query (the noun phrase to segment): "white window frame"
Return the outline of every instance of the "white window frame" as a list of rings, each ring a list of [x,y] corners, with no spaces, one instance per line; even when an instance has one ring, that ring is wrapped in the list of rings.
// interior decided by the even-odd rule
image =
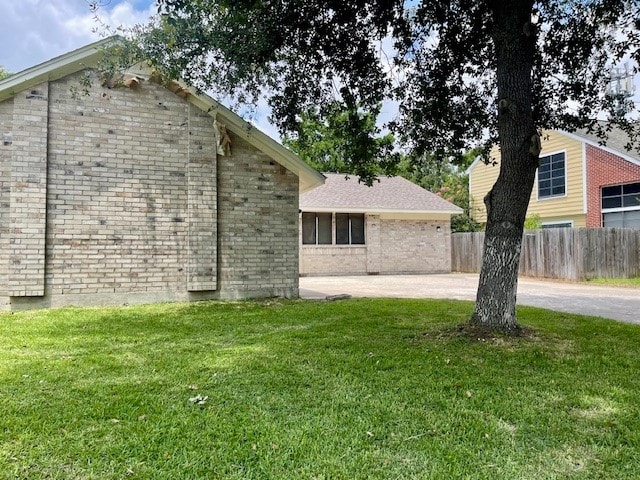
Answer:
[[[636,207],[631,206],[633,207],[620,207],[604,209],[601,209],[601,213],[613,213],[618,212],[629,211],[640,210],[640,206],[634,206]]]
[[[602,198],[603,200],[602,192],[602,188],[612,187],[616,187],[618,186],[623,187],[626,185],[631,185],[640,183],[639,181],[630,182],[622,183],[611,185],[600,185],[600,201],[601,213],[607,213],[625,211],[638,210],[640,209],[640,205],[626,207],[602,208]]]
[[[631,211],[636,211],[640,210],[640,205],[633,206],[627,207],[618,207],[602,209],[602,189],[608,187],[612,187],[621,186],[639,183],[637,180],[632,182],[628,182],[610,185],[602,185],[600,188],[600,199],[599,197],[600,205],[600,215],[601,225],[604,226],[604,215],[608,213],[613,213]],[[621,228],[627,228],[626,226]]]
[[[567,149],[547,153],[540,155],[539,160],[546,157],[550,157],[554,155],[560,154],[564,154],[564,194],[560,195],[555,195],[540,197],[539,194],[539,179],[538,174],[539,170],[536,168],[536,181],[535,185],[536,195],[536,200],[542,202],[546,201],[559,199],[567,197],[568,193],[568,158]]]

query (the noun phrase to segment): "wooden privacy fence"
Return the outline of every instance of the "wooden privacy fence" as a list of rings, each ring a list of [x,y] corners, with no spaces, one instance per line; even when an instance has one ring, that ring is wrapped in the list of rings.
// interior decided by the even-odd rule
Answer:
[[[524,231],[519,274],[524,276],[565,279],[570,280],[583,280],[601,277],[610,278],[628,278],[640,276],[640,230],[615,228],[556,228],[548,229]],[[482,259],[484,232],[452,234],[452,272],[479,272]]]

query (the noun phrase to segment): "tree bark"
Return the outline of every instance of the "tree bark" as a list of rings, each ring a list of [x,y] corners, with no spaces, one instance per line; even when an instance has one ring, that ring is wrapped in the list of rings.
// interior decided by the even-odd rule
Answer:
[[[532,108],[533,92],[532,75],[536,42],[536,32],[531,23],[533,0],[489,0],[489,6],[492,13],[493,25],[492,35],[495,47],[498,102],[498,135],[501,154],[499,177],[485,199],[487,210],[487,220],[483,258],[475,309],[470,321],[472,325],[513,334],[519,333],[520,329],[516,317],[516,303],[517,281],[524,223],[537,167],[540,148],[540,141],[534,122]]]

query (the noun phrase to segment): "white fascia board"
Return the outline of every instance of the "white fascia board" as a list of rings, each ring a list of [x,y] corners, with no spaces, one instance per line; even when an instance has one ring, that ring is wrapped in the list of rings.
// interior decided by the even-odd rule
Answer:
[[[0,101],[7,99],[24,90],[30,87],[46,81],[51,81],[59,79],[87,68],[95,67],[103,54],[103,49],[108,46],[117,42],[119,37],[110,37],[105,39],[83,47],[12,75],[0,82]]]
[[[320,173],[305,163],[285,147],[246,121],[226,107],[205,94],[194,94],[187,88],[189,92],[188,99],[197,106],[213,117],[221,120],[229,130],[266,154],[299,177],[299,193],[303,193],[324,184],[326,178]]]
[[[581,145],[581,151],[582,159],[581,157],[582,165],[582,172],[581,170],[582,177],[583,199],[582,198],[583,204],[583,214],[587,215],[588,211],[587,178],[587,165],[586,150],[586,146],[584,142]]]
[[[480,156],[477,156],[474,160],[464,172],[465,175],[470,176],[471,171],[481,160]]]
[[[332,213],[360,213],[379,214],[383,213],[406,214],[460,214],[464,212],[461,208],[448,210],[405,210],[391,209],[369,208],[341,208],[325,207],[301,206],[300,209],[303,212]]]

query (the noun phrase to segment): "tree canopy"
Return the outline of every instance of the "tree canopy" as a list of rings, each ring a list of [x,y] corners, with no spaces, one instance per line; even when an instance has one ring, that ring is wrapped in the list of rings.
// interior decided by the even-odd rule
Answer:
[[[283,138],[283,144],[291,149],[305,162],[321,172],[346,173],[364,177],[371,174],[388,173],[395,169],[397,154],[393,152],[395,138],[389,133],[383,135],[376,123],[377,109],[370,113],[360,111],[356,109],[344,110],[337,101],[334,105],[327,107],[323,116],[316,108],[300,114],[299,121],[293,134],[285,132]],[[358,163],[350,162],[346,160],[359,154],[363,154],[365,161]]]
[[[352,156],[350,150],[357,147],[358,136],[363,134],[375,140],[369,161],[364,167],[377,174],[386,174],[399,175],[446,199],[463,209],[464,213],[452,216],[451,223],[452,232],[478,231],[481,226],[471,218],[468,184],[468,177],[464,170],[472,163],[479,153],[479,149],[471,150],[461,157],[459,162],[454,163],[438,161],[433,155],[426,154],[419,157],[392,151],[396,139],[389,133],[382,135],[375,123],[375,115],[340,110],[337,103],[328,118],[322,118],[317,111],[303,113],[294,135],[285,134],[282,140],[284,145],[289,148],[308,164],[321,172],[340,173],[358,175],[354,165],[344,161]],[[351,114],[364,123],[363,128],[352,137],[346,137],[336,133],[345,131],[344,124],[348,122]]]
[[[0,80],[1,80],[10,76],[11,74],[11,73],[7,71],[1,66],[0,67]]]
[[[201,90],[234,94],[239,101],[255,102],[262,93],[268,97],[273,119],[283,132],[294,132],[303,118],[302,112],[314,111],[321,117],[330,116],[337,102],[342,110],[351,112],[349,127],[335,134],[357,139],[344,161],[359,166],[358,173],[367,181],[374,175],[371,154],[381,147],[363,121],[385,101],[398,104],[398,116],[387,125],[411,155],[431,154],[446,161],[460,157],[470,146],[498,144],[501,151],[500,176],[485,200],[488,215],[483,266],[472,323],[517,333],[515,304],[519,255],[526,212],[538,162],[541,130],[586,127],[605,137],[607,125],[596,122],[601,114],[627,132],[632,143],[638,140],[637,107],[622,96],[607,93],[607,71],[621,61],[640,62],[640,1],[631,0],[454,0],[445,3],[422,0],[260,0],[160,0],[156,20],[135,30],[133,52],[167,77],[180,77]]]
[[[401,155],[394,172],[407,179],[438,195],[463,209],[463,213],[451,216],[451,229],[452,233],[480,231],[482,226],[472,218],[470,204],[469,179],[466,170],[480,153],[480,149],[472,149],[461,156],[457,162],[443,162],[428,153],[416,158],[408,155]]]
[[[392,125],[412,150],[454,156],[483,140],[497,141],[497,107],[496,20],[493,14],[497,5],[517,5],[528,15],[517,27],[525,37],[531,38],[533,110],[536,127],[572,129],[586,127],[598,129],[597,114],[605,110],[631,134],[637,133],[626,114],[635,107],[622,99],[605,95],[608,69],[624,59],[639,60],[640,5],[634,0],[595,0],[489,1],[457,0],[450,2],[387,0],[324,1],[314,0],[265,0],[260,2],[221,0],[159,0],[159,14],[153,22],[134,31],[143,56],[170,78],[180,78],[201,89],[233,94],[242,101],[252,102],[266,92],[273,110],[273,119],[283,131],[295,131],[302,113],[318,108],[321,114],[330,114],[337,100],[348,108],[373,111],[385,100],[399,101],[400,115]]]

